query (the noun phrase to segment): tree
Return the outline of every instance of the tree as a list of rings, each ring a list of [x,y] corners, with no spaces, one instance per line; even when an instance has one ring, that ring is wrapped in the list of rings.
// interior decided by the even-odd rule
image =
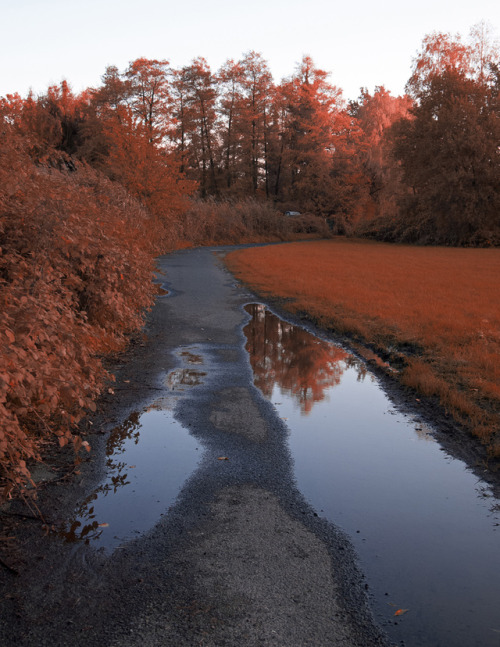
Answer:
[[[240,83],[242,92],[240,107],[238,129],[241,139],[241,173],[246,191],[255,195],[262,183],[267,196],[269,193],[268,170],[267,157],[270,102],[272,85],[272,76],[268,68],[267,63],[259,53],[252,51],[245,55],[239,64],[242,70],[242,75]]]
[[[171,91],[172,103],[172,112],[173,122],[170,127],[169,135],[179,156],[181,173],[189,172],[193,166],[191,160],[192,154],[191,137],[195,128],[194,121],[194,112],[189,99],[189,94],[183,70],[172,70],[172,77]]]
[[[170,72],[167,61],[148,60],[142,58],[130,63],[126,71],[121,75],[116,67],[108,67],[102,78],[102,86],[89,92],[83,129],[84,137],[78,152],[81,157],[116,181],[120,182],[154,214],[172,226],[176,221],[177,215],[185,210],[187,205],[186,198],[195,190],[195,185],[184,177],[181,156],[172,149],[173,125],[172,102]]]
[[[241,153],[241,133],[238,128],[238,121],[240,117],[242,101],[242,90],[244,71],[240,62],[234,62],[231,58],[219,69],[217,77],[219,88],[219,111],[220,117],[219,130],[221,142],[221,162],[224,176],[224,185],[229,193],[232,189],[238,174],[238,164]]]
[[[472,74],[472,54],[470,48],[462,42],[460,34],[454,38],[449,34],[435,32],[424,37],[420,52],[414,60],[412,74],[406,86],[407,92],[416,100],[428,91],[433,79],[446,72],[454,71],[467,76]]]
[[[415,102],[409,117],[395,124],[392,130],[392,138],[395,157],[401,165],[402,175],[409,191],[400,198],[401,218],[394,229],[395,236],[409,241],[454,244],[477,244],[490,242],[499,237],[499,165],[498,144],[500,137],[498,80],[494,73],[496,62],[492,59],[494,49],[488,45],[484,28],[473,31],[472,44],[464,44],[459,36],[453,38],[448,34],[433,34],[424,38],[421,52],[414,62],[414,69],[407,87]]]
[[[140,121],[147,130],[151,142],[161,143],[166,135],[166,130],[169,123],[169,103],[170,99],[169,86],[169,65],[167,60],[160,60],[139,58],[129,64],[124,76],[127,81],[126,86],[128,101],[133,113]]]
[[[214,77],[206,60],[202,58],[196,58],[191,65],[183,68],[176,75],[175,79],[176,97],[175,114],[182,119],[180,123],[181,129],[176,130],[178,147],[185,161],[188,160],[189,166],[192,172],[187,171],[189,175],[199,182],[201,197],[204,198],[211,194],[218,195],[218,177],[216,129],[217,116],[216,109],[217,88]]]
[[[10,121],[15,127],[18,133],[24,135],[29,134],[32,142],[32,156],[37,157],[42,157],[52,150],[61,151],[70,155],[76,153],[81,142],[84,118],[84,110],[87,99],[87,93],[83,92],[79,96],[74,95],[67,81],[63,80],[59,85],[53,85],[49,87],[46,93],[35,98],[31,91],[26,99],[22,99],[19,95],[9,95],[1,101]]]
[[[370,94],[367,89],[362,89],[359,99],[351,104],[349,110],[361,130],[355,154],[359,159],[367,180],[367,191],[357,208],[359,212],[359,227],[370,230],[382,218],[386,221],[392,221],[398,216],[397,197],[405,190],[401,184],[399,164],[394,160],[389,143],[386,136],[391,126],[400,119],[409,117],[409,111],[413,104],[410,96],[394,97],[381,85],[375,88],[374,94]]]
[[[469,34],[469,43],[471,66],[474,72],[474,77],[481,82],[486,81],[494,82],[495,76],[495,67],[498,63],[500,50],[498,42],[493,40],[491,27],[483,21],[472,27]]]
[[[328,82],[328,74],[322,70],[317,69],[310,57],[304,56],[293,77],[284,81],[278,89],[279,119],[279,128],[282,156],[279,162],[280,169],[277,173],[276,191],[281,200],[292,202],[304,210],[313,210],[325,214],[331,211],[335,180],[333,174],[333,158],[338,155],[341,136],[345,134],[341,92],[338,88]]]
[[[404,180],[412,191],[401,202],[403,219],[398,227],[398,236],[410,241],[455,244],[485,243],[500,239],[500,158],[498,152],[500,135],[499,87],[468,77],[468,69],[463,71],[451,66],[439,74],[435,74],[423,85],[419,85],[418,103],[411,111],[413,119],[405,119],[396,124],[393,131],[395,156],[401,162]]]

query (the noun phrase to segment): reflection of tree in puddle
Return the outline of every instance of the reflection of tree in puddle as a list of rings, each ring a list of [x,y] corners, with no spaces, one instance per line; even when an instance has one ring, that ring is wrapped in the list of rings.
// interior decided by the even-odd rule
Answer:
[[[414,430],[418,438],[421,440],[429,442],[434,442],[434,437],[433,437],[431,428],[422,422],[417,420],[415,423]]]
[[[179,398],[175,397],[160,397],[153,402],[144,409],[145,412],[154,411],[167,411],[172,409],[176,400]]]
[[[86,498],[76,512],[75,519],[70,522],[69,529],[66,525],[60,532],[67,542],[81,541],[87,543],[98,538],[102,533],[102,528],[108,525],[104,522],[100,522],[96,518],[93,502],[112,493],[116,493],[118,489],[130,483],[128,479],[127,463],[118,458],[125,450],[125,441],[131,440],[138,445],[141,425],[139,413],[133,412],[124,423],[113,430],[108,438],[106,446],[106,465],[108,476],[107,481],[100,486],[90,495]]]
[[[270,397],[275,384],[290,393],[299,404],[303,413],[308,413],[315,402],[323,400],[326,390],[338,384],[346,367],[352,364],[351,356],[339,347],[315,337],[303,329],[283,321],[269,311],[262,304],[251,304],[246,306],[246,310],[253,317],[244,329],[247,340],[246,348],[249,353],[256,386],[263,392],[266,397]]]

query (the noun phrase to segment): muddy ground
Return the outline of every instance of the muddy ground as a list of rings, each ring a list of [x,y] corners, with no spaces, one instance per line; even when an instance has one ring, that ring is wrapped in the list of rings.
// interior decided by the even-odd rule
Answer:
[[[242,329],[248,318],[242,306],[258,299],[234,280],[221,263],[222,250],[199,249],[176,253],[160,259],[161,279],[169,294],[158,298],[142,335],[135,338],[129,350],[111,366],[117,379],[112,391],[102,398],[97,414],[83,426],[93,450],[76,470],[68,471],[72,453],[48,452],[46,465],[34,470],[40,483],[38,505],[45,524],[23,502],[12,502],[1,509],[3,537],[0,572],[0,639],[3,646],[109,645],[115,647],[138,645],[274,645],[278,646],[333,645],[368,647],[389,644],[370,613],[369,594],[349,540],[310,508],[295,487],[287,445],[285,424],[253,385]],[[194,389],[179,392],[175,417],[205,447],[202,461],[175,503],[151,531],[110,553],[81,542],[68,542],[55,531],[71,518],[76,507],[101,481],[105,473],[105,449],[108,432],[130,416],[172,394],[166,376],[181,365],[183,352],[195,352],[203,358],[206,379]],[[463,436],[455,446],[456,453],[484,472],[483,458]],[[431,404],[415,403],[415,398],[387,382],[399,406],[428,406],[428,416],[437,418]],[[449,444],[450,421],[441,418],[442,437]]]

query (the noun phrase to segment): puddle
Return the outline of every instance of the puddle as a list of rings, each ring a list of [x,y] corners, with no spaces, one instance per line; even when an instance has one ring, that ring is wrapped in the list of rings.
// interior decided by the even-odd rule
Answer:
[[[298,487],[317,512],[349,534],[356,549],[372,595],[375,616],[393,641],[403,641],[406,646],[498,647],[500,643],[500,518],[499,501],[493,497],[489,488],[468,471],[463,463],[448,456],[434,439],[425,424],[397,412],[372,375],[354,358],[341,349],[279,319],[258,303],[246,307],[252,318],[244,330],[256,384],[271,401],[289,429],[289,446],[294,460],[295,476]],[[408,609],[404,614],[395,615],[399,609]]]
[[[140,414],[135,413],[123,424],[111,432],[106,449],[106,479],[82,504],[74,518],[62,534],[67,541],[84,541],[111,550],[151,529],[174,502],[184,483],[197,466],[202,453],[198,443],[173,417],[172,412],[153,408]]]
[[[171,391],[184,392],[186,387],[192,387],[203,383],[206,372],[199,369],[190,368],[193,365],[202,365],[204,362],[202,355],[193,352],[193,348],[185,348],[176,353],[182,362],[189,365],[170,371],[165,380],[166,385]]]
[[[155,283],[155,289],[157,296],[167,296],[167,295],[171,296],[170,291],[162,281],[161,276],[160,278],[159,274],[164,275],[164,273],[162,272],[157,272],[157,275]]]
[[[348,353],[340,348],[312,336],[302,329],[280,320],[258,303],[246,307],[247,311],[252,314],[252,321],[244,330],[247,340],[246,348],[249,353],[254,377],[254,382],[267,398],[271,398],[275,384],[280,384],[284,390],[289,393],[302,412],[306,413],[310,411],[315,403],[323,400],[330,389],[340,383],[344,369],[349,357]]]
[[[203,382],[203,377],[206,376],[206,372],[199,371],[193,369],[185,368],[183,369],[177,369],[171,372],[166,379],[166,385],[172,390],[183,391],[185,386],[195,386]]]
[[[60,534],[68,541],[82,541],[110,551],[151,529],[174,503],[185,482],[197,467],[203,451],[198,442],[175,420],[172,410],[176,397],[171,394],[157,400],[141,413],[133,413],[126,421],[111,432],[106,445],[106,478],[82,504]],[[201,383],[204,373],[190,368],[180,368],[170,372],[165,381],[171,392],[178,392]],[[202,363],[203,359],[187,350],[178,356],[191,363]]]

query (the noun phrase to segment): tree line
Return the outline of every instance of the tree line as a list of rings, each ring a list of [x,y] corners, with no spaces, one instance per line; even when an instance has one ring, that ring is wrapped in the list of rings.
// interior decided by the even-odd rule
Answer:
[[[196,58],[191,64],[175,70],[166,60],[136,59],[123,72],[112,66],[106,68],[101,85],[74,96],[66,82],[50,88],[44,96],[9,96],[3,100],[3,111],[19,131],[34,136],[41,151],[53,147],[94,167],[119,182],[159,217],[174,220],[186,207],[186,196],[193,195],[219,202],[252,198],[270,202],[279,209],[309,212],[327,219],[334,233],[358,234],[412,242],[455,244],[497,244],[499,224],[499,57],[486,25],[482,23],[472,29],[468,40],[437,32],[426,37],[415,59],[404,97],[394,97],[381,85],[371,93],[363,88],[357,101],[346,102],[325,71],[318,69],[311,58],[305,55],[291,76],[275,84],[266,61],[258,52],[248,52],[239,61],[229,60],[214,73],[204,58]]]

